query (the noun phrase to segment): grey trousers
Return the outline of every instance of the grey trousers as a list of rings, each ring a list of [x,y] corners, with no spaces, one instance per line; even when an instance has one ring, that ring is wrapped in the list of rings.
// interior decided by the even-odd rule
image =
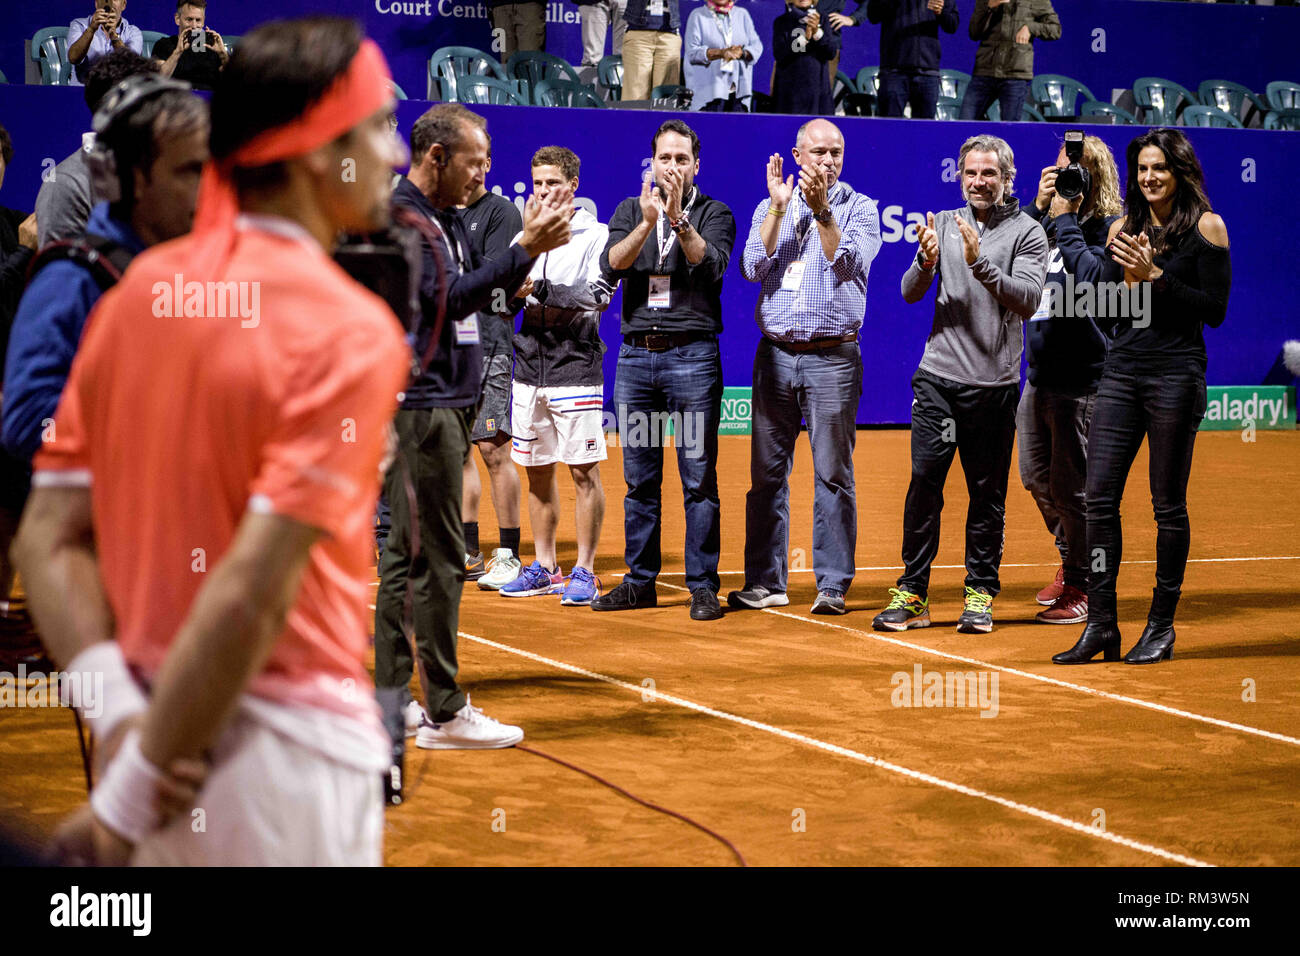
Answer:
[[[814,491],[813,564],[818,590],[846,592],[854,577],[857,528],[853,453],[856,441],[856,412],[861,393],[863,370],[859,343],[851,342],[820,352],[789,353],[764,337],[758,347],[753,370],[753,428],[750,489],[746,498],[745,586],[761,586],[775,592],[786,592],[788,575],[789,477],[801,421],[806,419],[813,456],[815,482]]]
[[[596,66],[604,55],[606,31],[612,27],[611,55],[622,55],[623,38],[627,28],[625,17],[627,0],[598,0],[598,2],[579,7],[583,51],[582,66]]]
[[[1038,388],[1027,382],[1018,407],[1016,425],[1019,448],[1019,466],[1022,483],[1035,499],[1047,527],[1053,535],[1065,569],[1065,583],[1081,590],[1087,589],[1088,569],[1086,507],[1086,476],[1087,436],[1096,393]]]

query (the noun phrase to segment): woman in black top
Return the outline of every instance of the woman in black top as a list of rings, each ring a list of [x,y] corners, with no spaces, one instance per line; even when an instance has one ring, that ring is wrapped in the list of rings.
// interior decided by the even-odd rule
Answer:
[[[1088,625],[1074,647],[1052,658],[1058,664],[1086,663],[1100,652],[1107,661],[1119,658],[1121,638],[1117,623],[1116,581],[1122,555],[1120,502],[1128,472],[1144,437],[1148,439],[1150,484],[1157,528],[1156,583],[1146,629],[1124,660],[1138,665],[1172,658],[1173,623],[1190,545],[1186,492],[1196,433],[1206,408],[1204,325],[1219,326],[1225,318],[1231,275],[1226,228],[1206,197],[1201,166],[1186,136],[1174,129],[1155,129],[1135,139],[1127,149],[1126,216],[1111,227],[1108,247],[1115,264],[1107,278],[1121,278],[1136,295],[1132,318],[1120,322],[1106,360],[1089,431],[1087,498],[1088,545],[1090,560]]]

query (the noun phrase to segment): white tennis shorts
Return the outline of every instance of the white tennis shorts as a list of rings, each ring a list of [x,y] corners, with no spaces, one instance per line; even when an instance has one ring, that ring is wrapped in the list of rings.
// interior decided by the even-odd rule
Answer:
[[[580,465],[604,460],[608,457],[603,428],[603,386],[533,386],[515,381],[512,391],[512,459],[522,466],[540,466],[561,462],[568,465]]]

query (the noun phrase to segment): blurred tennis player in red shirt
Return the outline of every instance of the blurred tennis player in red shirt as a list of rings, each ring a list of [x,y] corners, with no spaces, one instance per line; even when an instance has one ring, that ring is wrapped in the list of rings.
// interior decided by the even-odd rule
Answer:
[[[388,226],[391,173],[408,158],[389,125],[393,105],[384,57],[353,21],[322,17],[268,24],[246,35],[212,95],[211,160],[204,171],[193,233],[143,252],[91,315],[48,441],[34,460],[34,488],[15,549],[35,616],[50,653],[74,681],[103,681],[102,714],[87,713],[108,761],[86,810],[65,831],[65,839],[89,837],[98,863],[258,865],[380,864],[382,845],[381,775],[391,753],[364,665],[371,526],[388,430],[411,361],[395,315],[383,301],[350,279],[329,257],[338,234]],[[165,818],[188,786],[202,809]]]

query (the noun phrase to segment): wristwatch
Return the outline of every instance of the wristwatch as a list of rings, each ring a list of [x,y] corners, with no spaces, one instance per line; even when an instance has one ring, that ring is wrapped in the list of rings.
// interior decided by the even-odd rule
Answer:
[[[814,215],[814,219],[819,223],[823,225],[828,225],[834,221],[833,214],[829,206],[818,213]]]

